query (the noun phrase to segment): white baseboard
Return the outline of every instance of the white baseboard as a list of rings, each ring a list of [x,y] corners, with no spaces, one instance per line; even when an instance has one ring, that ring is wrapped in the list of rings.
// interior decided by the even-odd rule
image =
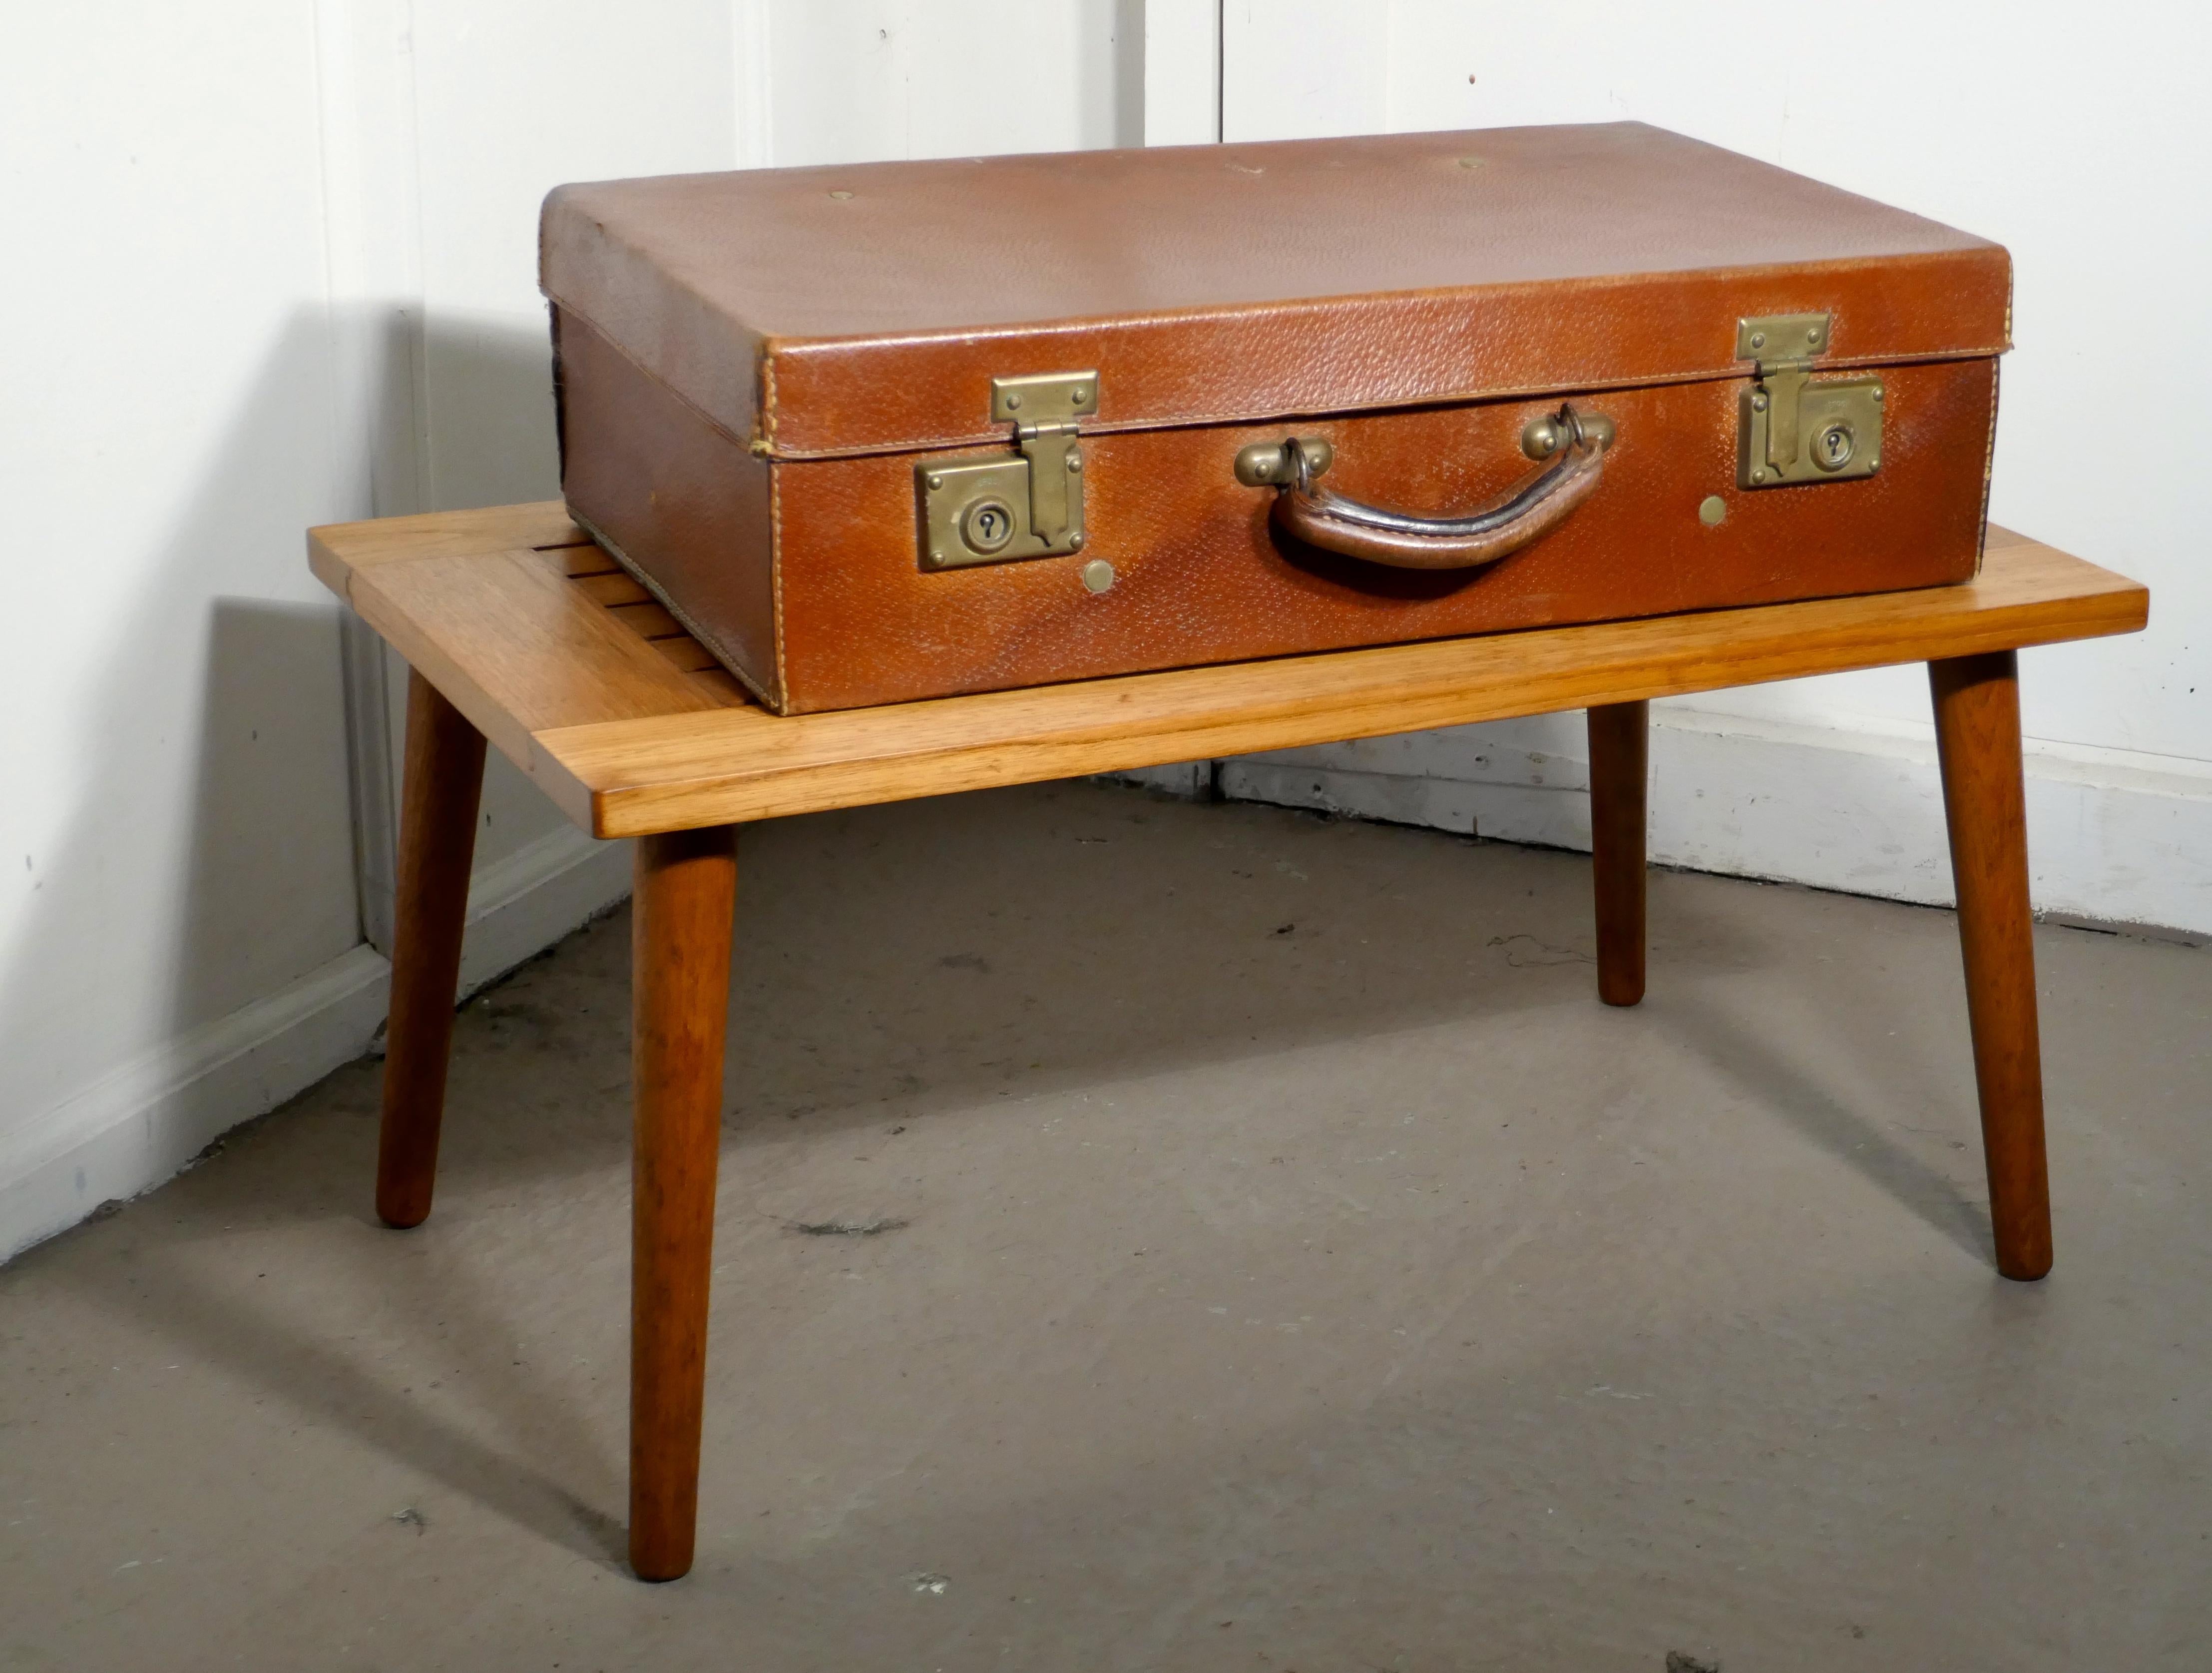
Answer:
[[[599,841],[565,824],[474,875],[459,986],[464,996],[506,973],[628,897],[631,888],[632,845],[625,841]]]
[[[362,944],[270,996],[126,1062],[36,1120],[11,1142],[9,1177],[0,1186],[0,1259],[73,1226],[108,1201],[134,1197],[173,1176],[224,1132],[272,1108],[364,1050],[385,1014],[389,964]]]
[[[170,1178],[225,1132],[280,1104],[368,1049],[386,1016],[389,964],[374,948],[363,944],[258,1001],[141,1055],[41,1115],[13,1139],[0,1177],[0,1261],[83,1220],[107,1202],[131,1199]],[[509,970],[623,898],[629,888],[629,844],[595,841],[565,826],[480,873],[473,881],[460,983],[464,995]]]
[[[1917,902],[1949,905],[1953,895],[1932,729],[1841,730],[1711,714],[1669,704],[1653,709],[1650,854],[1655,862]],[[1581,715],[1566,714],[1224,761],[1218,774],[1221,794],[1583,850],[1589,847],[1586,749]],[[2039,910],[2089,919],[2212,934],[2212,763],[2030,740],[2026,751],[2032,886]]]

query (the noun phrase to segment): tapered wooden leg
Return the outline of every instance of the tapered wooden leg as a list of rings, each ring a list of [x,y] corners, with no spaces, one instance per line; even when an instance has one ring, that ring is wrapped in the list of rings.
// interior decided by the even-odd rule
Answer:
[[[1604,1003],[1624,1007],[1638,1005],[1645,991],[1645,952],[1648,703],[1639,701],[1589,709],[1588,723],[1599,992]]]
[[[1929,670],[1950,843],[1998,1268],[2008,1278],[2033,1281],[2049,1272],[2052,1254],[2027,853],[2016,657],[2009,651],[1930,662]]]
[[[735,880],[734,829],[724,828],[645,837],[637,845],[633,912],[634,1208],[629,1550],[634,1570],[642,1579],[667,1581],[688,1573],[694,1555],[712,1245]]]
[[[420,1225],[431,1208],[485,746],[483,736],[419,672],[410,673],[392,963],[376,1189],[377,1213],[392,1227]]]

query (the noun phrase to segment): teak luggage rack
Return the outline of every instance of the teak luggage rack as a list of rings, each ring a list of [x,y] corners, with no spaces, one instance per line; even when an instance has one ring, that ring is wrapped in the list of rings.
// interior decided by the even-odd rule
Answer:
[[[420,1224],[430,1206],[479,787],[488,739],[594,836],[636,837],[634,1003],[635,1146],[629,1555],[641,1578],[676,1579],[692,1564],[738,824],[780,815],[1577,708],[1589,709],[1600,997],[1632,1006],[1644,993],[1646,705],[1650,698],[1889,663],[1929,662],[1954,866],[1998,1268],[2011,1279],[2040,1278],[2051,1259],[2025,834],[2015,650],[2021,647],[2135,631],[2147,623],[2146,589],[2086,563],[1994,527],[1980,578],[1962,586],[1364,649],[788,718],[761,711],[658,605],[550,502],[322,527],[309,537],[313,569],[411,664],[397,924],[377,1187],[378,1213],[394,1227]]]

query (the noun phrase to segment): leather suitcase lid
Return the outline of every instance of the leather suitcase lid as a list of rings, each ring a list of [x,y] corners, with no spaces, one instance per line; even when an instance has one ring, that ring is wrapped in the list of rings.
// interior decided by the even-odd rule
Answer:
[[[1829,311],[1835,319],[1824,368],[1998,354],[2008,345],[2010,266],[2002,246],[1759,161],[1638,123],[738,172],[564,186],[546,198],[541,228],[542,287],[720,426],[773,457],[801,458],[972,445],[1004,438],[989,419],[992,377],[1097,368],[1100,410],[1085,431],[1272,420],[1404,405],[1737,376],[1735,322],[1746,315]]]

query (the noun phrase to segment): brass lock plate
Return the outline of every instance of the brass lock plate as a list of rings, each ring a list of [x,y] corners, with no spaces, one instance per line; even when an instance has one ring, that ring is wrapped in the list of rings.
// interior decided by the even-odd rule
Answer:
[[[989,455],[927,460],[915,467],[918,499],[922,510],[921,566],[926,569],[945,569],[1053,555],[1031,531],[1030,517],[1031,463],[1022,456]],[[1079,498],[1077,502],[1076,530],[1080,536]]]
[[[1863,478],[1876,473],[1881,460],[1885,391],[1879,376],[1805,382],[1797,393],[1795,450],[1771,447],[1777,415],[1772,392],[1755,386],[1740,394],[1739,486],[1752,489]]]
[[[970,455],[921,462],[915,466],[922,569],[937,570],[1068,554],[1085,545],[1083,459],[1077,420],[1097,410],[1098,380],[1094,371],[994,379],[992,422],[1011,423],[1018,455]]]
[[[1739,394],[1739,487],[1755,489],[1861,478],[1875,474],[1881,464],[1885,388],[1879,375],[1813,380],[1814,364],[1830,347],[1832,321],[1828,314],[1814,313],[1747,318],[1738,323],[1736,354],[1756,362],[1755,381]]]

